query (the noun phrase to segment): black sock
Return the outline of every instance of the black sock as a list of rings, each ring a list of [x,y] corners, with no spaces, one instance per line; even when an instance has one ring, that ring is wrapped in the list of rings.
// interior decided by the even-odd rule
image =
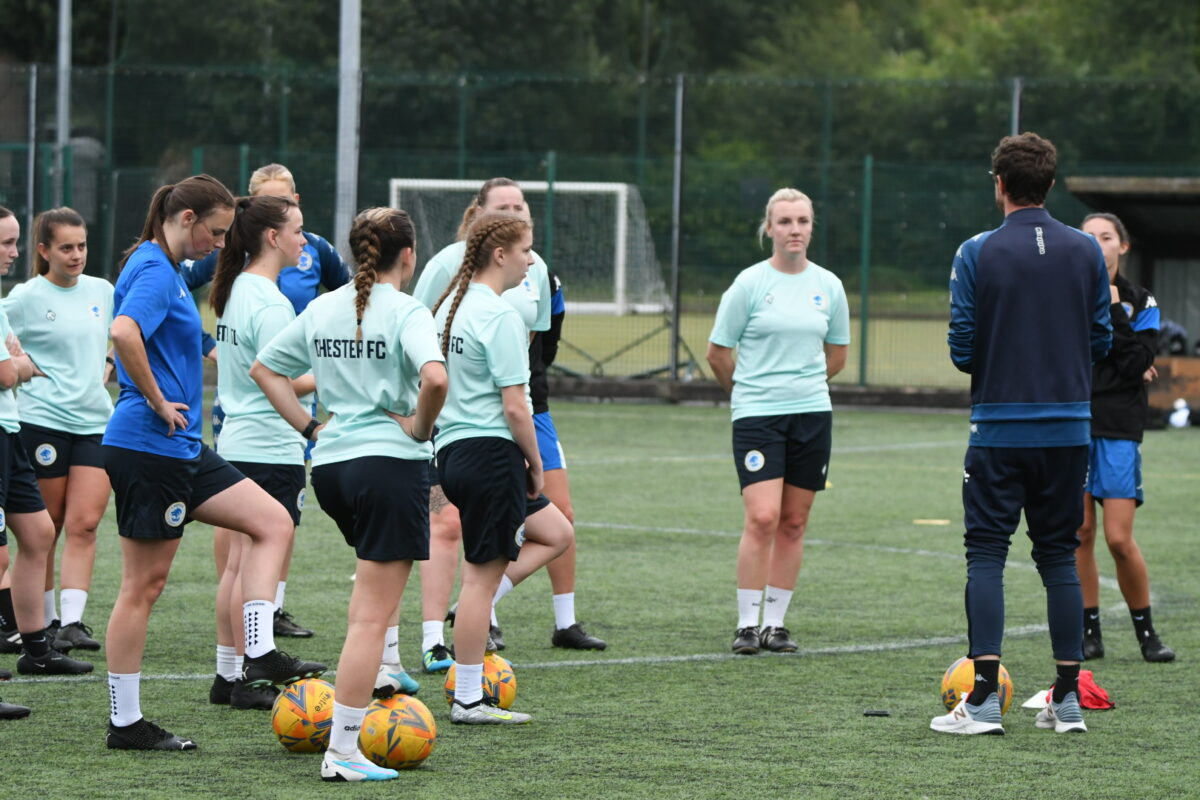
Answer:
[[[975,680],[974,687],[968,698],[968,703],[977,706],[981,705],[989,695],[998,691],[998,677],[1000,664],[1000,660],[982,660],[976,659],[974,663],[975,671]]]
[[[1080,664],[1066,665],[1056,665],[1057,677],[1053,689],[1052,701],[1060,704],[1068,693],[1075,692],[1078,698],[1078,680],[1080,669]]]
[[[29,655],[35,658],[40,658],[46,655],[50,652],[50,644],[43,629],[32,633],[21,632],[21,636],[24,649]]]
[[[1084,636],[1097,639],[1101,638],[1101,631],[1099,607],[1088,607],[1084,609]]]
[[[1155,633],[1152,622],[1150,605],[1142,609],[1129,609],[1139,644],[1143,643]]]
[[[0,589],[0,632],[10,633],[16,631],[17,625],[11,597],[11,589]]]

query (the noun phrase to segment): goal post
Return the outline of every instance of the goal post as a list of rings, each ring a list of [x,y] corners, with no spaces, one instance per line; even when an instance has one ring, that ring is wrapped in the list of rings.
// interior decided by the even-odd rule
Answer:
[[[535,223],[536,242],[552,242],[552,252],[539,251],[567,286],[568,308],[571,312],[615,315],[661,313],[668,307],[668,296],[654,248],[645,209],[636,186],[619,182],[519,181]],[[389,182],[389,206],[407,209],[418,232],[418,246],[430,255],[453,241],[464,210],[478,191],[482,180],[392,178]],[[553,219],[547,219],[547,197],[553,191]]]

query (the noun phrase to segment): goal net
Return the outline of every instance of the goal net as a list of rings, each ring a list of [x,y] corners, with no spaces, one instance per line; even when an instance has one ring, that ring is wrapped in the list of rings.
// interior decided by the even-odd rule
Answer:
[[[568,309],[574,313],[616,314],[659,313],[667,308],[668,296],[640,194],[634,184],[599,182],[554,182],[552,195],[546,181],[519,181],[535,223],[535,248],[567,287]],[[427,257],[453,241],[464,212],[481,185],[481,181],[467,180],[395,178],[390,180],[390,206],[407,210],[416,228],[418,247]]]

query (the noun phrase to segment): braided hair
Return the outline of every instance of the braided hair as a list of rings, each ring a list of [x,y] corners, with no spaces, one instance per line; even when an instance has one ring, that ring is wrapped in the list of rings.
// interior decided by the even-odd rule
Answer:
[[[364,210],[356,217],[349,233],[349,242],[356,267],[354,278],[356,319],[356,341],[362,341],[362,323],[373,287],[378,281],[378,274],[389,272],[395,265],[402,249],[415,247],[415,232],[408,214],[404,210],[385,207],[375,207]]]
[[[444,357],[448,357],[450,334],[455,315],[470,283],[477,273],[489,266],[492,252],[498,247],[505,248],[512,246],[533,226],[522,217],[506,212],[488,212],[477,217],[467,231],[466,246],[462,263],[449,285],[433,306],[435,315],[447,297],[453,296],[442,337],[442,352]]]

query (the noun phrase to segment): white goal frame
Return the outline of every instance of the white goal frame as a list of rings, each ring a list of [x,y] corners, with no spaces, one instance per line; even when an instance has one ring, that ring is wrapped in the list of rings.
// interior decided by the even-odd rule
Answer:
[[[661,313],[664,309],[664,304],[648,303],[631,303],[628,298],[627,249],[628,227],[627,219],[629,184],[614,182],[593,182],[557,181],[553,183],[553,192],[567,194],[607,194],[615,197],[615,216],[613,272],[613,302],[568,302],[567,307],[571,312],[624,315],[630,313]],[[389,180],[389,205],[394,208],[403,208],[403,194],[405,190],[435,190],[478,191],[483,180],[446,179],[393,178]],[[546,181],[521,181],[517,182],[524,193],[546,193],[552,185]]]

